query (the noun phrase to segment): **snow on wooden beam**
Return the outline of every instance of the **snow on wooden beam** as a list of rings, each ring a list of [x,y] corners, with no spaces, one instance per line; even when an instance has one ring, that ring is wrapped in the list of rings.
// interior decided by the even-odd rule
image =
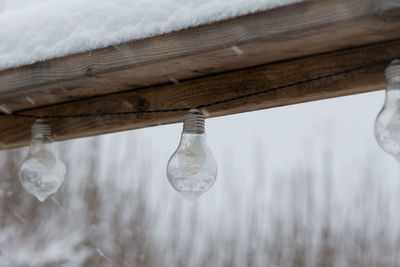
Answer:
[[[163,85],[107,95],[89,99],[57,104],[51,106],[23,111],[21,114],[32,114],[37,116],[50,115],[55,115],[141,111],[181,108],[191,108],[217,101],[245,95],[290,84],[299,84],[273,92],[209,107],[205,110],[209,117],[213,117],[274,107],[346,95],[367,92],[385,88],[384,70],[391,60],[400,57],[400,40],[396,40],[362,47],[354,48],[277,63],[259,66],[186,81],[175,84]],[[112,116],[97,118],[74,118],[47,120],[53,126],[54,140],[63,140],[171,123],[182,121],[185,112],[159,113]],[[0,148],[7,148],[28,145],[30,137],[30,127],[34,120],[31,119],[0,116]],[[302,82],[318,77],[326,77],[310,82]],[[338,75],[329,76],[334,73]]]
[[[125,91],[184,80],[192,79],[239,69],[342,49],[400,38],[400,4],[394,0],[321,0],[305,2],[202,26],[110,47],[76,55],[69,56],[0,72],[0,106],[10,111],[16,111],[74,100],[87,97]]]

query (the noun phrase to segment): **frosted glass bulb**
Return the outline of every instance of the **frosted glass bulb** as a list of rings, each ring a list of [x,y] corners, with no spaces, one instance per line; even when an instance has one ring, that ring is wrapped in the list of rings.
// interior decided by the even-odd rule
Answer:
[[[215,182],[217,174],[217,166],[213,156],[206,143],[206,137],[204,123],[205,116],[197,109],[191,109],[188,114],[184,116],[184,124],[180,142],[178,147],[169,160],[167,167],[167,176],[170,183],[176,191],[177,191],[187,200],[193,202],[197,200],[201,194],[209,190]]]
[[[386,70],[386,79],[388,83],[386,90],[386,95],[384,104],[375,121],[375,129],[374,129],[376,140],[383,150],[395,157],[400,163],[400,60],[394,60]]]
[[[59,160],[55,156],[51,149],[51,131],[50,126],[39,121],[36,121],[32,127],[32,136],[30,150],[27,156],[21,166],[19,172],[19,180],[26,190],[42,201],[43,201],[50,195],[56,192],[63,181],[66,171],[65,165]]]

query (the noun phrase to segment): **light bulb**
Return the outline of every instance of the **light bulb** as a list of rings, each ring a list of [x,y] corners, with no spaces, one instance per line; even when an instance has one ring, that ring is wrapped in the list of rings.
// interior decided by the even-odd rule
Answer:
[[[169,160],[167,167],[167,176],[170,183],[174,189],[180,193],[187,200],[193,202],[197,200],[201,194],[209,190],[215,182],[217,174],[217,166],[213,156],[209,148],[206,143],[206,138],[204,122],[205,117],[198,109],[192,109],[184,117],[184,124],[180,142],[178,147]]]
[[[383,106],[376,119],[374,129],[376,140],[383,150],[396,158],[400,163],[400,60],[394,60],[387,68],[385,73],[388,84],[386,91],[385,101]]]
[[[29,152],[22,164],[19,171],[19,180],[26,190],[32,194],[41,201],[43,201],[50,195],[56,192],[63,181],[66,171],[65,165],[59,160],[55,156],[51,149],[51,130],[49,125],[44,123],[41,121],[36,121],[32,127],[32,137]]]

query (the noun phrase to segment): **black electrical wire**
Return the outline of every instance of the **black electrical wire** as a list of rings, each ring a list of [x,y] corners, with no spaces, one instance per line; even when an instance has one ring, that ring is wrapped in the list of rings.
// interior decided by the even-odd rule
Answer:
[[[187,111],[193,108],[200,109],[235,101],[277,91],[296,86],[311,83],[317,81],[326,79],[337,76],[349,74],[356,71],[363,70],[374,67],[380,65],[386,65],[390,63],[390,60],[386,60],[370,64],[361,66],[346,70],[312,78],[294,83],[289,84],[263,90],[258,92],[252,93],[217,101],[191,108],[185,107],[170,109],[145,110],[141,111],[112,112],[98,113],[77,114],[65,115],[47,115],[39,116],[30,114],[8,113],[0,113],[0,115],[7,116],[28,118],[37,119],[58,119],[81,118],[91,118],[111,116],[131,115],[136,114],[164,113]]]

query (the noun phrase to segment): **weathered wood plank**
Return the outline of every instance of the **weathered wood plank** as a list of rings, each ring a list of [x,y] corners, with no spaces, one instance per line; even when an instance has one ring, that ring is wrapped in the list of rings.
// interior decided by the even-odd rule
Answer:
[[[85,97],[129,90],[166,83],[173,81],[191,79],[217,73],[228,71],[335,50],[400,38],[400,2],[393,0],[321,0],[307,2],[211,24],[107,48],[39,63],[32,65],[0,72],[0,104],[5,108],[12,111],[62,102]]]
[[[178,84],[165,85],[103,96],[24,111],[23,114],[46,115],[85,114],[90,113],[119,112],[182,108],[190,108],[216,101],[248,94],[275,87],[291,84],[310,79],[380,62],[389,63],[392,59],[400,57],[400,40],[333,52],[284,62],[265,65],[182,82]],[[209,107],[205,110],[210,117],[219,116],[268,108],[370,91],[385,88],[384,74],[385,64],[379,64],[371,67],[332,77],[298,85],[270,93]],[[53,127],[55,140],[63,140],[171,123],[182,121],[185,112],[161,113],[113,116],[98,118],[81,118],[48,120]],[[0,137],[2,148],[21,146],[29,143],[31,119],[0,116]]]

